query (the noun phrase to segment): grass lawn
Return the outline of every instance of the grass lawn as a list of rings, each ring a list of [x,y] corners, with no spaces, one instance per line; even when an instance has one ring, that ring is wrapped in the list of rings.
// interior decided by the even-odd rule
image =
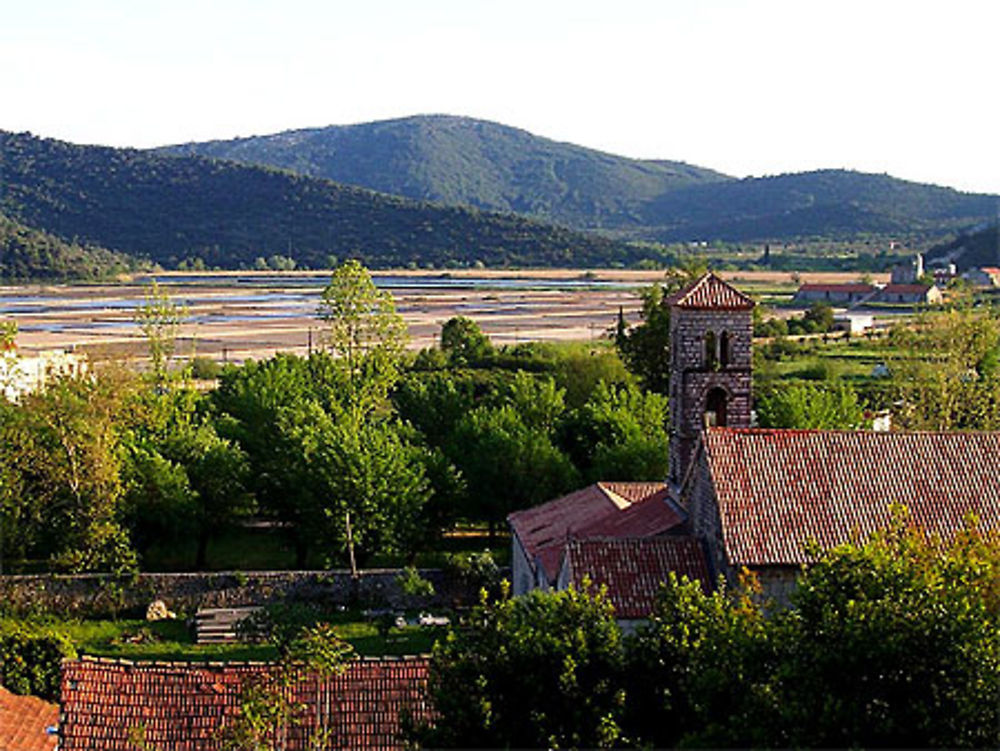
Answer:
[[[79,654],[141,660],[196,661],[267,661],[277,658],[277,650],[272,645],[247,643],[200,645],[194,643],[193,636],[183,620],[150,622],[136,619],[106,620],[63,620],[51,619],[24,621],[6,618],[0,620],[0,628],[6,629],[23,623],[34,630],[50,631],[67,636]],[[358,612],[347,612],[330,618],[338,634],[354,647],[359,656],[376,656],[421,654],[430,652],[435,641],[443,635],[444,629],[413,626],[390,629],[387,637],[380,634],[375,622],[363,619]]]

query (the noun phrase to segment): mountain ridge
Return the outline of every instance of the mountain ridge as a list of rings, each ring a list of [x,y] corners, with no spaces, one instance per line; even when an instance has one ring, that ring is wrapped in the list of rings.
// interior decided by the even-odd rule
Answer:
[[[293,130],[267,135],[163,147],[157,153],[193,154],[283,168],[398,195],[447,204],[510,211],[584,230],[597,230],[633,239],[661,242],[704,240],[765,240],[804,236],[847,236],[878,232],[952,232],[992,216],[997,197],[844,169],[827,169],[739,179],[680,161],[629,158],[537,136],[525,130],[487,121],[448,115],[421,115],[374,122]]]

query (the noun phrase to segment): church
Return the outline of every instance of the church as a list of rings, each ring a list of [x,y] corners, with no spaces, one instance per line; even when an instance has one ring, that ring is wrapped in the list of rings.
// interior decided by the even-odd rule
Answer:
[[[905,505],[914,524],[946,539],[958,532],[972,514],[984,530],[1000,529],[1000,433],[831,431],[752,429],[752,299],[710,272],[666,300],[671,314],[670,444],[669,473],[664,483],[601,483],[543,505],[511,514],[513,586],[516,595],[534,588],[561,589],[588,579],[608,587],[609,597],[623,621],[647,616],[660,582],[673,570],[709,587],[721,576],[732,582],[744,567],[757,575],[765,593],[782,601],[794,586],[797,573],[810,562],[807,545],[813,541],[826,548],[867,536],[888,524],[894,505]]]

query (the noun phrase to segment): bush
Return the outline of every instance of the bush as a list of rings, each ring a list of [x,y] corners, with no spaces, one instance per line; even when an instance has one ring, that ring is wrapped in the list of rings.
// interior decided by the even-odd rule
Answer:
[[[76,653],[68,638],[60,634],[35,630],[22,625],[4,627],[0,634],[0,684],[15,694],[30,694],[51,701],[58,700],[60,689],[61,663],[63,659],[76,657]]]

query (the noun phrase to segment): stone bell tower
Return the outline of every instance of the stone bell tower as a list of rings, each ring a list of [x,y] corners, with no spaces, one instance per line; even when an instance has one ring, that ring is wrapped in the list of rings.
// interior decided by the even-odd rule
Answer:
[[[679,292],[669,297],[666,302],[670,307],[670,378],[669,393],[670,429],[669,482],[677,487],[684,480],[701,432],[707,426],[750,427],[752,348],[752,299],[710,272]]]

